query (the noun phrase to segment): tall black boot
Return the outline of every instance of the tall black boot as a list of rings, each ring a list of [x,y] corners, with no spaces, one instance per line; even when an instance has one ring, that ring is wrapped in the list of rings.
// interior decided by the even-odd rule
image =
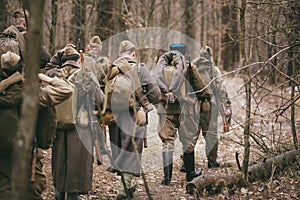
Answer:
[[[54,190],[55,200],[64,200],[65,198],[65,192],[59,192],[55,187]]]
[[[194,150],[193,152],[185,153],[183,155],[183,159],[186,172],[186,179],[188,182],[193,180],[193,178],[200,176],[202,173],[202,171],[200,170],[195,171],[195,165]]]
[[[163,159],[163,163],[164,179],[162,180],[162,184],[165,185],[169,185],[171,181],[172,174],[173,162],[173,152],[164,152],[162,153]]]

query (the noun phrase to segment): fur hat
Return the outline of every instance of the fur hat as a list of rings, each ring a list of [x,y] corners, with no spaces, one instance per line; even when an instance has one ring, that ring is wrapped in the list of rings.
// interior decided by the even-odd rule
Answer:
[[[13,12],[13,15],[15,19],[20,18],[25,18],[24,12],[25,11],[21,8],[18,9]],[[29,13],[25,8],[26,17],[29,18]]]
[[[128,40],[125,40],[121,42],[119,48],[119,52],[122,53],[127,51],[131,51],[136,50],[135,46]]]
[[[13,67],[15,67],[18,63],[20,60],[20,56],[10,51],[7,52],[1,55],[1,61],[2,69],[7,69]]]
[[[212,52],[212,51],[210,47],[209,46],[205,46],[201,48],[200,53],[200,57],[203,57],[209,60],[210,58],[211,60]]]
[[[175,50],[177,50],[184,55],[185,55],[186,51],[186,45],[182,43],[177,43],[179,44],[175,43],[177,44],[171,44],[169,47],[170,51]]]
[[[80,55],[78,51],[72,46],[74,45],[66,45],[66,48],[65,46],[63,56],[78,55]]]

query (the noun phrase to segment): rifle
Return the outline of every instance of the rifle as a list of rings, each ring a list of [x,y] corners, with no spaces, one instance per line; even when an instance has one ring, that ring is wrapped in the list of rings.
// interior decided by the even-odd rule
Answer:
[[[31,168],[31,173],[30,182],[33,183],[35,182],[35,171],[36,165],[37,153],[38,149],[37,146],[37,142],[36,135],[34,141],[34,146],[32,151],[32,155]]]
[[[26,26],[28,30],[28,19],[26,13],[25,4],[25,0],[23,0],[22,3],[22,8],[24,13]]]
[[[96,154],[97,162],[98,165],[102,165],[103,161],[101,153],[100,148],[98,137],[97,127],[98,123],[97,119],[94,120],[93,116],[93,112],[92,105],[90,101],[90,97],[89,93],[87,93],[86,100],[87,108],[88,108],[89,126],[91,130],[92,134],[93,137],[94,135],[94,141]]]
[[[85,73],[84,60],[84,53],[83,49],[81,45],[81,41],[80,38],[78,38],[76,46],[77,50],[80,54],[81,62],[83,73]]]
[[[223,131],[226,132],[224,133],[229,132],[229,122],[228,122],[226,117],[224,105],[222,104],[219,91],[217,86],[216,85],[215,81],[212,82],[213,89],[216,99],[217,107],[221,115],[223,124]]]

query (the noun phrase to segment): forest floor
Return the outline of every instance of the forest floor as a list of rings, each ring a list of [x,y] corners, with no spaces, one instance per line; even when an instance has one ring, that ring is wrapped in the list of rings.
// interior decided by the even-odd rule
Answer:
[[[244,95],[239,95],[240,90],[242,90],[243,80],[236,77],[225,77],[225,81],[228,92],[232,98],[233,112],[233,120],[230,132],[225,134],[221,132],[219,140],[218,160],[222,163],[220,168],[208,169],[205,153],[205,142],[202,136],[199,139],[195,149],[196,163],[196,168],[201,169],[204,175],[222,175],[231,174],[238,171],[237,165],[235,159],[235,153],[238,152],[241,156],[241,162],[244,149],[241,145],[243,134],[243,130],[238,122],[242,123],[245,113],[245,104]],[[150,191],[153,200],[179,200],[198,199],[194,196],[186,193],[186,187],[185,174],[179,171],[182,163],[181,154],[181,145],[177,139],[174,157],[173,172],[172,181],[170,186],[164,186],[160,183],[163,177],[161,151],[161,142],[156,132],[157,118],[155,111],[152,111],[149,117],[150,123],[148,127],[148,148],[144,149],[142,161],[146,178]],[[209,194],[205,191],[199,199],[270,199],[274,200],[279,199],[300,199],[300,166],[295,164],[284,171],[276,174],[266,181],[257,181],[252,183],[247,187],[237,187],[232,191],[225,190],[221,193],[217,194]],[[110,166],[108,156],[104,156],[104,165],[97,166],[96,162],[94,166],[93,187],[92,191],[88,194],[80,196],[79,200],[92,199],[104,199],[102,200],[116,199],[120,177],[105,170]],[[50,200],[54,199],[51,170],[51,150],[47,150],[44,161],[44,169],[48,177],[47,188],[43,195],[44,199]],[[133,200],[141,200],[148,199],[143,178],[133,178],[137,186]],[[251,152],[250,157],[251,164],[256,161],[259,162],[257,154]],[[263,104],[265,110],[268,110],[268,105],[275,103],[270,98],[270,102]],[[261,131],[271,132],[271,129]],[[285,135],[291,135],[290,133]]]

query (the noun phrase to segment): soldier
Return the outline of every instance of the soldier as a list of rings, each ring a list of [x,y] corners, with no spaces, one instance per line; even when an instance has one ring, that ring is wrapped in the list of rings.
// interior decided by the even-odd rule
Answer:
[[[130,41],[126,40],[120,43],[119,52],[120,57],[115,61],[114,61],[109,73],[107,81],[107,87],[110,80],[111,80],[120,73],[124,74],[128,74],[135,85],[135,89],[134,93],[135,97],[134,103],[136,107],[130,107],[123,111],[114,111],[112,112],[118,116],[115,123],[109,125],[109,130],[112,154],[112,165],[108,170],[111,172],[118,172],[118,174],[124,177],[126,188],[121,181],[119,188],[117,199],[119,200],[126,199],[127,194],[132,198],[135,190],[135,186],[132,186],[132,180],[133,176],[140,176],[141,170],[141,159],[143,147],[143,143],[146,131],[145,122],[146,118],[142,119],[138,117],[138,113],[141,112],[147,113],[153,109],[152,103],[156,103],[158,101],[159,91],[155,83],[145,66],[141,66],[136,60],[136,48]],[[147,90],[144,95],[142,91],[141,83],[147,84]],[[108,106],[107,109],[114,110],[112,102],[108,102]],[[124,101],[124,98],[119,100],[124,104],[129,103]],[[127,188],[127,192],[125,190]]]
[[[52,152],[52,165],[53,183],[55,191],[55,199],[59,200],[61,199],[65,199],[65,195],[70,200],[78,198],[79,194],[84,194],[92,189],[93,161],[93,140],[89,124],[91,119],[89,117],[86,124],[81,124],[79,119],[74,124],[67,126],[59,122],[56,133],[57,136],[54,141]],[[90,105],[87,104],[87,96],[94,97],[96,92],[101,90],[96,90],[96,85],[90,77],[89,74],[89,69],[86,69],[86,75],[82,68],[80,56],[79,52],[75,49],[73,45],[69,44],[58,52],[62,54],[58,59],[61,65],[46,72],[53,76],[57,76],[64,79],[68,79],[75,84],[78,91],[77,97],[75,96],[77,102],[76,113],[81,113],[80,109],[88,110]],[[103,92],[101,97],[103,100]]]
[[[101,56],[102,50],[102,42],[99,36],[96,35],[91,38],[87,47],[87,51],[85,55],[85,60],[93,59],[94,61],[88,63],[92,63],[90,67],[86,65],[87,68],[90,68],[97,79],[103,92],[104,92],[105,82],[106,77],[107,79],[107,74],[111,64],[109,59],[107,57]],[[98,132],[98,136],[100,144],[102,154],[106,154],[109,153],[106,140],[106,130],[107,126],[101,123],[100,114],[100,108],[96,106],[97,117],[98,115],[98,120],[101,124],[100,125],[101,129]]]
[[[22,73],[23,66],[23,62],[20,58],[20,56],[12,52],[9,51],[1,56],[1,64],[3,72],[1,75],[0,89],[1,87],[0,102],[0,117],[1,121],[0,126],[1,130],[0,139],[1,143],[0,148],[0,196],[4,199],[9,199],[10,191],[10,187],[11,171],[13,163],[12,151],[13,147],[13,142],[18,129],[20,112],[19,114],[23,96],[22,95],[24,89]],[[39,99],[42,108],[47,107],[49,103],[52,106],[59,104],[72,94],[72,88],[63,81],[56,78],[51,78],[43,74],[39,74],[39,79],[42,81],[47,83],[47,85],[40,88]],[[41,159],[43,158],[42,151],[38,149],[36,160],[35,172],[34,175],[35,179],[33,183],[28,181],[28,195],[24,199],[33,200],[31,199],[42,200],[42,193],[46,187],[46,174],[43,172]],[[6,84],[6,88],[2,87]],[[48,125],[51,122],[47,121]]]
[[[197,99],[202,101],[206,100],[210,100],[210,94],[203,83],[196,67],[192,65],[188,65],[185,58],[186,46],[185,44],[170,44],[170,51],[165,53],[160,57],[156,66],[156,74],[157,82],[162,94],[161,95],[157,110],[159,116],[158,133],[163,145],[162,153],[163,159],[163,165],[164,177],[162,181],[162,185],[169,185],[171,181],[173,164],[173,158],[174,144],[178,130],[179,139],[183,146],[183,158],[186,169],[186,180],[190,181],[194,178],[201,175],[201,170],[195,170],[195,160],[194,155],[195,139],[198,133],[198,126],[197,121],[198,119],[195,107]],[[186,94],[193,91],[203,91],[190,96]]]
[[[8,36],[16,39],[17,43],[9,42],[3,43],[0,49],[0,54],[3,53],[7,52],[9,50],[21,56],[22,60],[24,58],[25,54],[24,55],[25,49],[26,38],[27,28],[27,23],[26,18],[29,19],[29,14],[27,10],[21,9],[17,9],[13,12],[13,16],[15,21],[14,25],[12,25],[5,29],[1,35],[3,39]],[[42,45],[41,49],[40,64],[40,68],[44,68],[47,62],[49,62],[51,57],[50,53],[48,51],[44,45]]]
[[[206,154],[208,162],[208,168],[220,167],[220,163],[217,159],[218,143],[218,115],[220,107],[218,106],[224,106],[226,113],[226,117],[230,123],[231,109],[231,102],[222,79],[220,69],[214,64],[212,56],[212,51],[210,47],[206,46],[200,50],[200,57],[194,60],[193,62],[197,67],[202,79],[206,85],[210,83],[209,88],[213,94],[211,100],[212,101],[206,106],[211,109],[202,109],[200,115],[200,123],[199,125],[202,130],[202,134],[205,139],[206,143]],[[209,82],[214,79],[212,83]]]

